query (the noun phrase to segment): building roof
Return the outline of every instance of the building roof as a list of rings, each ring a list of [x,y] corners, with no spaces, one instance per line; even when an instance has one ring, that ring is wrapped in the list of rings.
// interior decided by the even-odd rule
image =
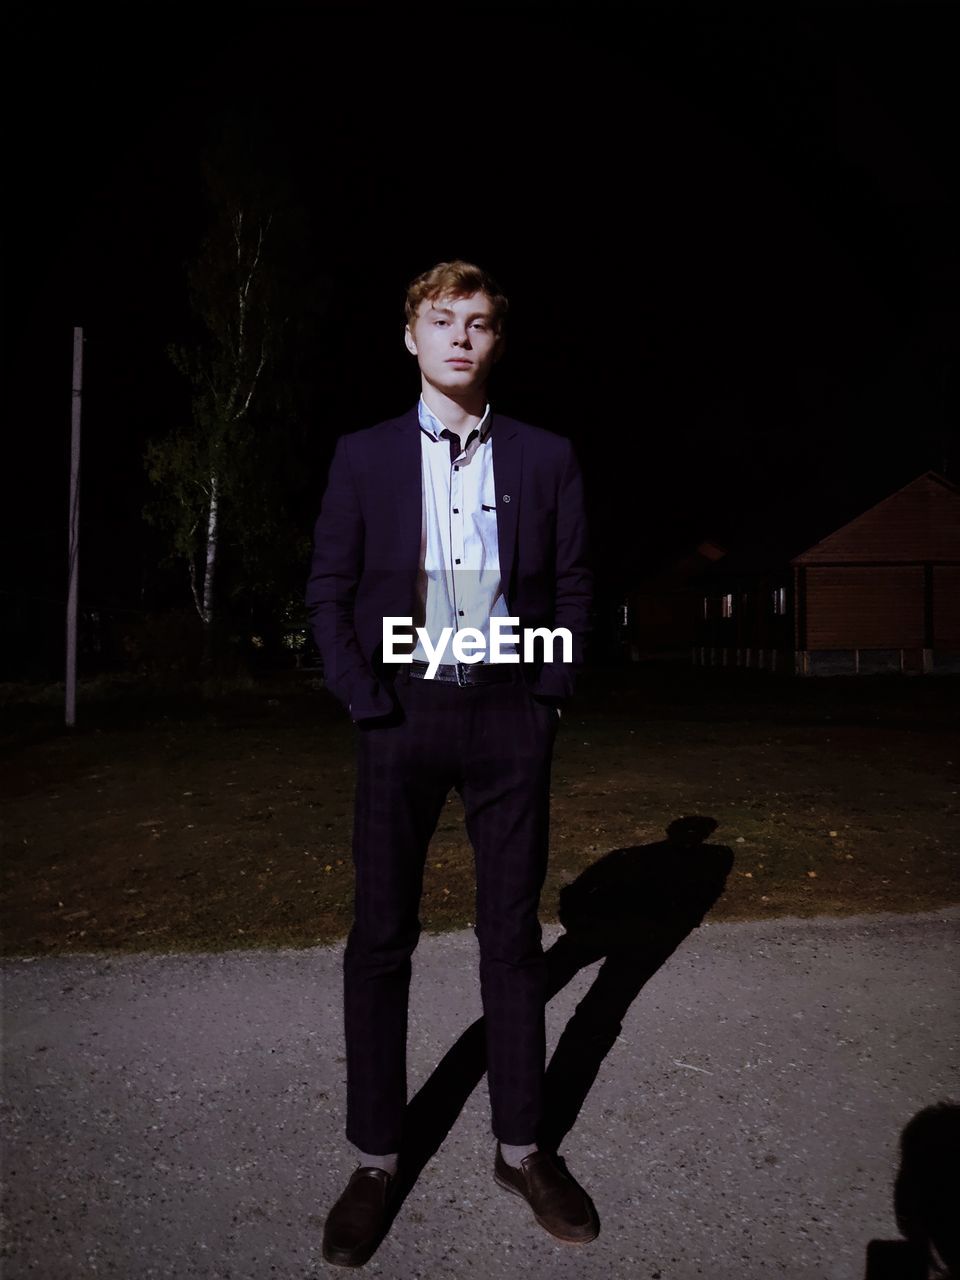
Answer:
[[[960,559],[960,487],[933,471],[927,471],[893,492],[866,506],[850,494],[824,502],[822,495],[809,493],[760,517],[749,535],[732,546],[727,556],[704,570],[694,581],[704,585],[764,575],[789,574],[793,565],[845,561]]]
[[[876,562],[960,561],[960,487],[929,470],[795,556],[792,563],[798,565],[846,562]]]
[[[654,570],[636,578],[630,587],[631,593],[643,595],[660,595],[683,589],[691,580],[695,580],[710,566],[721,560],[726,554],[726,549],[713,541],[703,540],[695,547],[676,553]]]

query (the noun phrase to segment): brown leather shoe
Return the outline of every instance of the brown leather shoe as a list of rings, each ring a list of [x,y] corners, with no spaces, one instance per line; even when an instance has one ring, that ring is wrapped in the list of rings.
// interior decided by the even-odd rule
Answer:
[[[594,1240],[600,1231],[597,1215],[590,1199],[554,1157],[544,1151],[536,1151],[523,1159],[519,1169],[512,1168],[504,1159],[498,1142],[495,1163],[495,1180],[498,1185],[526,1199],[532,1208],[535,1219],[546,1231],[565,1243],[579,1244]]]
[[[345,1190],[330,1211],[326,1220],[323,1234],[322,1253],[325,1260],[336,1265],[349,1266],[361,1266],[368,1260],[380,1242],[387,1226],[394,1176],[379,1168],[360,1166],[353,1172]]]

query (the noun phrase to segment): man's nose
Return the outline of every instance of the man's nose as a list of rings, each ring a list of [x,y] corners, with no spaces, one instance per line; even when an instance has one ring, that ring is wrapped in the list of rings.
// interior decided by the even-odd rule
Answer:
[[[453,337],[453,346],[469,347],[469,332],[465,329]]]

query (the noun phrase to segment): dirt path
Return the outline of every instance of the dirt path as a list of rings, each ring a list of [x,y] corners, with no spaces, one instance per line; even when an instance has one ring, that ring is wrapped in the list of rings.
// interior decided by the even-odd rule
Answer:
[[[317,945],[344,936],[350,916],[354,730],[326,693],[300,683],[208,704],[120,701],[88,711],[81,731],[11,735],[4,758],[3,936],[6,953]],[[559,889],[610,849],[656,845],[670,822],[685,814],[705,814],[719,824],[712,839],[735,852],[735,866],[712,917],[718,920],[888,910],[919,911],[960,900],[960,738],[949,722],[953,684],[925,685],[915,705],[902,687],[873,685],[873,703],[858,689],[750,685],[717,684],[663,689],[647,680],[619,687],[608,678],[589,687],[561,723],[554,762],[551,865],[543,900],[543,919],[554,919]],[[464,927],[473,919],[473,869],[458,797],[452,795],[428,856],[423,918],[430,930]]]

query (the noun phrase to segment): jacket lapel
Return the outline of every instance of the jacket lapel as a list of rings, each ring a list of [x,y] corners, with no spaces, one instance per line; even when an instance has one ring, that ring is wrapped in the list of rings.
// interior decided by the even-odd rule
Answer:
[[[522,468],[522,448],[520,436],[515,425],[508,419],[498,419],[495,415],[492,428],[493,466],[495,487],[499,559],[502,592],[509,607],[512,595],[514,557],[516,544]]]
[[[398,562],[418,565],[422,532],[422,467],[420,433],[417,407],[394,421],[393,454],[390,460],[390,471],[399,544]]]

